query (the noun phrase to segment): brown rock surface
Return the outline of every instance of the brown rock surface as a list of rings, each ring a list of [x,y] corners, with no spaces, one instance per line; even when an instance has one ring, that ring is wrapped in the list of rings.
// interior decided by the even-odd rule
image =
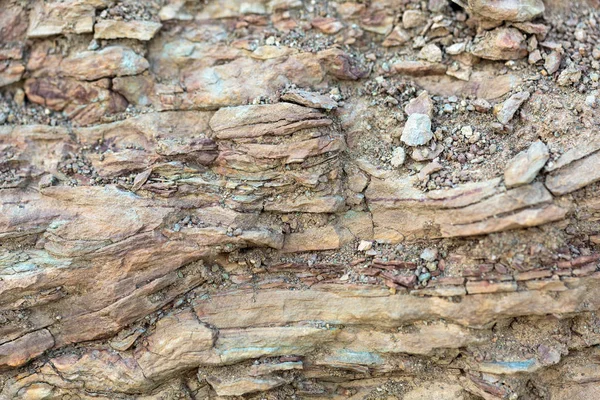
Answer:
[[[594,398],[599,372],[600,248],[598,217],[600,213],[600,145],[595,97],[598,90],[597,10],[590,5],[516,0],[423,1],[395,0],[304,2],[297,0],[118,1],[92,0],[0,1],[0,399],[356,399],[531,399]]]

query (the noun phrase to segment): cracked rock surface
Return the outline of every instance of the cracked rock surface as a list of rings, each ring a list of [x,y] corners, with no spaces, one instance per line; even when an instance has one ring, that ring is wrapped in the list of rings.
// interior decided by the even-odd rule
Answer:
[[[270,399],[543,400],[600,398],[600,224],[600,141],[599,132],[600,15],[596,1],[570,3],[553,0],[379,0],[363,1],[239,0],[0,0],[0,399]]]

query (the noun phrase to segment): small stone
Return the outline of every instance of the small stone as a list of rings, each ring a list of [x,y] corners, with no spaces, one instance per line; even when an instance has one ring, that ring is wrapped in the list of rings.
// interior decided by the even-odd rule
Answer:
[[[476,111],[483,113],[487,113],[491,108],[490,104],[487,100],[483,99],[475,99],[477,100],[473,101],[473,107],[474,105]]]
[[[576,65],[572,64],[565,69],[561,72],[557,80],[558,85],[565,86],[578,83],[581,78],[582,72]]]
[[[423,114],[427,115],[431,118],[433,115],[433,110],[434,106],[432,101],[429,95],[426,91],[422,91],[416,98],[410,100],[408,104],[406,105],[404,110],[407,115],[418,114]]]
[[[538,173],[545,165],[549,158],[549,151],[547,146],[541,141],[535,141],[528,149],[517,154],[514,158],[510,160],[504,174],[505,183],[507,187],[513,187],[529,183],[533,181]]]
[[[397,168],[401,167],[404,163],[406,158],[406,153],[403,147],[397,147],[393,150],[392,155],[392,157],[390,161],[391,165],[396,168]]]
[[[423,283],[427,281],[431,278],[431,273],[427,272],[426,272],[419,275],[418,280],[421,283]]]
[[[505,125],[509,123],[512,119],[519,108],[530,96],[530,92],[518,92],[507,99],[504,103],[498,104],[494,107],[494,112],[499,122]]]
[[[372,249],[373,243],[374,242],[370,241],[361,240],[361,241],[358,246],[358,248],[357,250],[362,252],[363,251],[367,251]]]
[[[535,64],[542,60],[541,52],[537,49],[535,50],[529,54],[528,61],[529,64]]]
[[[13,98],[14,102],[19,106],[23,106],[25,98],[25,92],[21,89],[20,88],[16,90]]]
[[[92,40],[88,46],[88,50],[93,51],[97,50],[100,46],[97,40],[96,39],[92,39]]]
[[[461,129],[461,134],[466,138],[470,138],[473,134],[473,130],[471,126],[463,126]]]
[[[385,39],[382,44],[383,47],[390,47],[403,45],[411,40],[411,35],[405,30],[401,26],[397,25],[392,31]]]
[[[579,41],[582,42],[584,42],[587,38],[587,34],[585,30],[581,29],[576,29],[574,33],[575,38]]]
[[[456,43],[446,48],[446,53],[450,55],[456,55],[460,54],[464,52],[466,48],[466,43],[462,42],[463,43]]]
[[[418,55],[419,58],[433,63],[438,63],[442,61],[443,54],[440,48],[434,44],[429,43],[422,48]]]
[[[554,50],[549,53],[545,58],[544,67],[546,70],[550,75],[555,73],[559,68],[562,60],[562,56],[561,55],[558,51]]]
[[[54,185],[57,181],[57,179],[51,174],[45,174],[40,180],[38,186],[40,189],[50,187]]]
[[[419,172],[418,176],[421,181],[427,181],[430,175],[435,172],[442,170],[443,168],[441,164],[440,165],[438,161],[434,160],[421,169]]]
[[[408,118],[401,137],[401,141],[409,146],[422,146],[429,142],[433,136],[431,129],[431,120],[428,115],[422,114],[411,114]]]
[[[438,250],[433,248],[426,248],[421,252],[420,257],[423,260],[428,262],[432,262],[436,260],[438,256]]]
[[[426,13],[416,10],[407,10],[403,13],[402,20],[402,24],[405,29],[409,29],[414,28],[425,25],[427,21],[427,17]]]
[[[596,102],[597,100],[595,95],[590,95],[586,97],[585,102],[586,105],[592,108],[595,108],[596,106]]]

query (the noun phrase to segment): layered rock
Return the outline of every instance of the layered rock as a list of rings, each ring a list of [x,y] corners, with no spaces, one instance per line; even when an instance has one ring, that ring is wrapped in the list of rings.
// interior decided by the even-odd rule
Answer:
[[[0,1],[0,399],[78,398],[82,399],[361,398],[445,399],[592,398],[596,395],[599,296],[598,173],[600,144],[594,134],[598,51],[592,46],[598,30],[585,6],[562,11],[547,1],[549,13],[566,22],[558,34],[543,20],[544,6],[540,1],[463,1],[458,8],[441,1],[304,2],[293,0],[120,2],[97,0],[35,1]]]

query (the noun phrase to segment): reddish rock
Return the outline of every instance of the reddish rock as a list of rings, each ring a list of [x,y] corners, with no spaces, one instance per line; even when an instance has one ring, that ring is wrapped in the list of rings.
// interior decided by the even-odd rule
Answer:
[[[522,58],[527,56],[527,48],[525,38],[521,32],[514,28],[498,28],[491,31],[486,32],[479,40],[475,42],[471,51],[473,55],[486,59],[495,60],[513,60]]]
[[[18,367],[26,363],[33,358],[37,357],[53,347],[55,343],[54,339],[50,332],[46,329],[42,329],[34,332],[28,333],[16,339],[4,343],[0,345],[0,370],[10,367]]]
[[[97,122],[104,116],[124,111],[127,106],[127,101],[121,96],[107,89],[107,82],[100,81],[92,83],[76,81],[72,79],[50,78],[33,79],[25,81],[25,91],[29,101],[40,104],[55,111],[63,111],[74,121],[81,125],[86,125]]]
[[[314,18],[311,22],[312,26],[322,32],[326,34],[334,34],[338,32],[343,29],[344,25],[338,20],[334,18]]]

